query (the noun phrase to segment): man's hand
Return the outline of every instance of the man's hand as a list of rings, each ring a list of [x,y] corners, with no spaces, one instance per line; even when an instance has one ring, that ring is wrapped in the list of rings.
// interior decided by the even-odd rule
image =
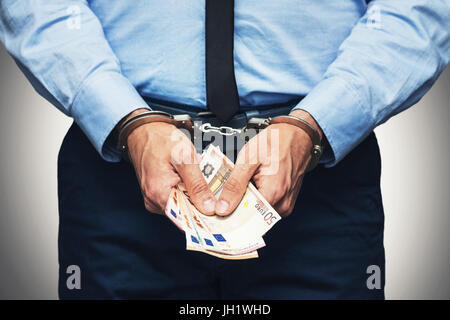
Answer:
[[[301,128],[288,124],[275,124],[266,128],[248,142],[238,154],[236,165],[233,171],[224,187],[220,197],[216,204],[215,210],[216,214],[224,216],[232,213],[242,198],[249,182],[252,178],[259,191],[281,216],[287,216],[292,212],[300,189],[305,171],[309,163],[311,156],[312,143],[309,137]],[[323,137],[320,128],[311,116],[303,110],[295,110],[291,115],[301,118],[314,126]]]
[[[154,122],[138,127],[128,136],[128,148],[130,157],[134,166],[144,199],[145,206],[148,211],[155,213],[163,213],[172,187],[183,181],[194,205],[203,213],[207,215],[214,215],[215,200],[206,183],[199,168],[198,156],[191,141],[179,130],[173,125],[162,122]]]

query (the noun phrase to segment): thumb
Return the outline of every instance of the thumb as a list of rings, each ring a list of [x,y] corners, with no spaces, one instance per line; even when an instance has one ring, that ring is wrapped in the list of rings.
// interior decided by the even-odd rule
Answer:
[[[230,176],[223,187],[223,189],[218,200],[216,204],[215,211],[217,215],[223,216],[227,216],[233,212],[240,202],[247,188],[249,182],[253,175],[256,170],[257,166],[255,165],[240,164],[235,166]]]
[[[194,163],[195,164],[183,164],[176,167],[176,169],[185,185],[190,198],[192,202],[199,211],[206,215],[213,215],[216,201],[205,180],[201,172],[198,164]]]

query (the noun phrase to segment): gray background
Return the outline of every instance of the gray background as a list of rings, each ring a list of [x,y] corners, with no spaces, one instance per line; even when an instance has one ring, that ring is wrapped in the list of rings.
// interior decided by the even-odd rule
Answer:
[[[382,153],[382,188],[386,219],[385,225],[386,271],[386,298],[391,299],[450,299],[450,252],[449,248],[450,206],[450,170],[448,164],[450,158],[449,127],[450,111],[450,68],[447,68],[430,92],[415,106],[376,129]],[[71,121],[36,93],[0,45],[0,216],[0,299],[56,299],[58,270],[57,257],[57,230],[58,226],[56,164],[59,147]]]

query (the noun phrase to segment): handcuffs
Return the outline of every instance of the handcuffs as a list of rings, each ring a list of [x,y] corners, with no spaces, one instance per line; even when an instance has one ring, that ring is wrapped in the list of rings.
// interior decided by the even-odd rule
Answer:
[[[119,129],[117,149],[127,156],[128,154],[127,140],[132,131],[145,124],[156,122],[163,122],[171,124],[180,129],[184,129],[190,132],[198,130],[204,133],[211,132],[216,132],[224,136],[228,136],[240,134],[245,134],[249,129],[253,129],[257,131],[261,130],[272,124],[286,123],[298,127],[308,134],[312,142],[311,159],[306,171],[310,171],[315,168],[323,152],[323,148],[320,135],[312,125],[305,121],[297,117],[289,115],[284,115],[266,118],[250,118],[245,126],[239,129],[226,126],[215,127],[208,123],[203,123],[199,125],[197,121],[193,121],[191,116],[187,114],[182,114],[174,115],[161,111],[145,111],[129,118],[122,124]]]

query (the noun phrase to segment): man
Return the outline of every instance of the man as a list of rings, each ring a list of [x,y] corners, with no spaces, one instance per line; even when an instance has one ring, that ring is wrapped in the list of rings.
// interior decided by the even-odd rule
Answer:
[[[373,0],[368,5],[362,0],[313,1],[309,0],[259,0],[233,1],[229,0],[113,1],[62,0],[58,1],[2,0],[0,4],[0,35],[3,43],[38,92],[75,120],[62,145],[58,165],[60,222],[59,243],[60,280],[59,293],[61,298],[261,298],[285,299],[384,298],[383,214],[380,189],[380,158],[373,129],[397,113],[416,103],[432,85],[450,60],[450,2],[446,0]],[[170,190],[182,180],[195,206],[206,215],[229,215],[237,206],[250,179],[283,218],[265,237],[267,247],[260,251],[260,258],[246,261],[225,261],[184,250],[184,236],[162,215]],[[211,111],[208,116],[197,115],[200,121],[239,128],[251,117],[291,115],[294,122],[270,124],[240,150],[236,166],[218,200],[212,196],[201,175],[194,146],[174,125],[162,120],[142,124],[127,134],[125,144],[132,164],[126,161],[116,147],[125,124],[150,109],[195,116],[200,111]],[[79,265],[81,272],[81,288],[71,290],[66,284],[68,265]],[[305,174],[315,156],[312,151],[315,133],[324,149],[317,167]],[[368,270],[380,271],[374,285],[368,285]],[[180,147],[186,151],[180,159],[174,159],[173,150]],[[265,148],[269,151],[266,156],[251,151]],[[264,169],[275,166],[277,171],[267,174]]]

